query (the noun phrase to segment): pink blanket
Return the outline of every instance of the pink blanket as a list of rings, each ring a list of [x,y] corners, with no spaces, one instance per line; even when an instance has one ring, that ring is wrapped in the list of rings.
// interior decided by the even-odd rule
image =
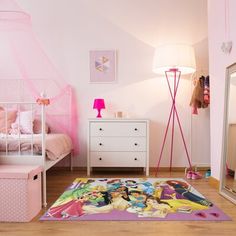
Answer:
[[[69,136],[65,134],[47,134],[46,137],[46,154],[49,159],[54,160],[55,160],[61,156],[66,154],[70,152],[72,149],[72,144],[71,140]],[[31,135],[21,135],[21,139],[20,144],[17,138],[17,136],[13,136],[9,135],[7,140],[8,152],[18,152],[20,147],[21,152],[31,151],[32,146],[31,139]],[[41,135],[34,135],[33,138],[33,150],[34,154],[41,154],[42,148]],[[1,137],[3,138],[0,138],[0,150],[1,152],[5,152],[6,148],[6,141],[5,137]]]

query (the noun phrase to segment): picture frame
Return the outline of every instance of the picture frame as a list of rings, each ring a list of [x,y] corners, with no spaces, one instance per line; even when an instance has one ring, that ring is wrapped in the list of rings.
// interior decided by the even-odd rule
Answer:
[[[116,81],[116,51],[114,50],[92,50],[89,52],[90,66],[90,83],[112,83]]]

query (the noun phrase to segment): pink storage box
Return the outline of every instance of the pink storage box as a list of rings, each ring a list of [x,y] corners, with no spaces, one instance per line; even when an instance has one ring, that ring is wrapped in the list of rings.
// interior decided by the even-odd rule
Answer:
[[[27,222],[37,215],[41,209],[42,204],[41,199],[41,175],[42,169],[40,166],[6,165],[0,165],[0,221],[7,222]]]

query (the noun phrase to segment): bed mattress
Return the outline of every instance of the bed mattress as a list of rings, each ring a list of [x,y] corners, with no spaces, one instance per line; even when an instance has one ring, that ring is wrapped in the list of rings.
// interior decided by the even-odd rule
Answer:
[[[6,154],[6,146],[8,151],[8,155],[24,155],[28,154],[29,155],[33,153],[33,155],[40,155],[42,152],[42,138],[41,134],[26,135],[26,134],[18,136],[19,135],[12,135],[0,134],[0,151],[1,155]],[[65,154],[69,153],[72,149],[72,142],[69,136],[65,134],[55,134],[57,133],[51,134],[51,133],[45,135],[46,143],[45,141],[47,159],[48,158],[52,160],[55,160],[64,154]]]

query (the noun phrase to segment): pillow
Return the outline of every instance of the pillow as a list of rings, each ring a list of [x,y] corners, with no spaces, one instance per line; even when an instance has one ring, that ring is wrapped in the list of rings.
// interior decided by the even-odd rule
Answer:
[[[8,133],[11,127],[11,124],[15,122],[17,115],[17,111],[13,110],[15,111],[6,111],[4,109],[0,108],[0,133]],[[6,119],[6,114],[7,116],[7,122]],[[7,112],[7,114],[5,113]]]
[[[34,120],[33,130],[34,134],[38,134],[42,133],[42,124],[41,120],[37,119]],[[49,128],[47,124],[45,124],[45,133],[49,133]]]
[[[33,132],[33,124],[35,116],[35,112],[30,110],[28,111],[22,111],[18,112],[17,117],[15,123],[12,124],[12,128],[19,125],[20,127],[20,132],[23,134],[32,134]]]

